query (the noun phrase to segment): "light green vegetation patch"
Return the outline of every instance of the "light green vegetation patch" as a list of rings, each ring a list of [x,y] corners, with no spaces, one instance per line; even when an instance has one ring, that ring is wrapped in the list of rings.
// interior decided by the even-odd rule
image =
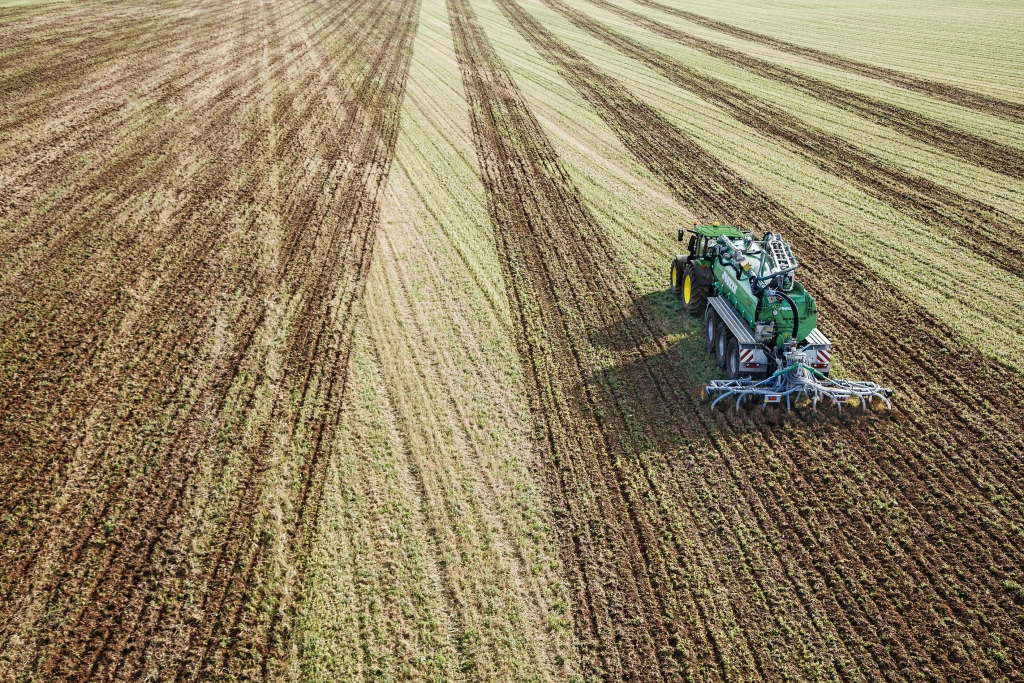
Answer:
[[[326,474],[319,515],[303,590],[305,597],[296,626],[294,643],[301,666],[299,679],[309,681],[368,680],[401,680],[448,681],[457,678],[457,656],[450,637],[452,630],[438,556],[422,506],[422,491],[398,429],[375,354],[362,327],[354,343],[344,426]]]
[[[938,80],[1012,101],[1024,102],[1024,95],[1020,88],[1021,66],[1020,56],[1024,51],[1024,10],[1016,0],[913,0],[907,2],[889,2],[885,0],[831,0],[826,3],[810,3],[799,0],[739,1],[707,3],[696,0],[661,0],[666,4],[790,42],[880,66]]]
[[[382,447],[356,455],[349,474],[338,479],[350,488],[364,481],[384,481],[372,468],[394,471],[389,505],[400,513],[417,551],[400,549],[414,567],[389,583],[383,580],[399,560],[376,550],[391,542],[373,536],[372,528],[392,527],[366,503],[352,504],[366,494],[338,495],[322,504],[340,506],[348,517],[338,532],[322,531],[316,543],[323,558],[320,583],[309,591],[301,635],[303,671],[310,680],[349,678],[538,681],[568,680],[576,671],[566,588],[562,582],[557,543],[531,441],[531,425],[517,353],[512,340],[509,304],[479,175],[461,77],[454,53],[443,0],[423,1],[394,160],[384,197],[378,238],[366,293],[366,341],[374,366],[353,365],[353,376],[375,374],[374,409],[362,408],[364,415],[384,414],[388,427],[373,417]],[[342,554],[330,550],[349,532],[366,538],[357,564],[351,549]],[[341,604],[353,590],[375,611],[359,616]],[[390,633],[382,620],[390,618],[405,635],[398,641],[404,651],[383,647]],[[358,663],[356,652],[366,637],[375,649],[372,667]],[[424,596],[409,618],[393,611],[395,599],[407,605],[414,595]],[[365,588],[353,582],[351,564],[373,574]],[[338,620],[343,620],[341,643],[328,642]],[[357,518],[370,520],[365,530],[351,528]],[[373,627],[364,635],[355,629],[365,622]],[[331,589],[337,598],[313,598]],[[424,660],[409,657],[412,650],[425,654]],[[352,444],[365,443],[354,434]]]
[[[71,0],[0,0],[0,9],[21,7],[46,5],[51,4],[55,5],[68,3]],[[2,21],[2,17],[0,17],[0,21]]]
[[[1024,215],[1024,181],[989,170],[831,104],[822,97],[817,97],[645,30],[619,15],[596,7],[586,0],[568,0],[570,4],[596,18],[602,23],[686,64],[792,113],[804,122],[854,143],[862,150],[920,176],[949,187],[970,198],[977,199],[1016,215]],[[975,134],[1018,150],[1024,150],[1024,126],[939,100],[876,80],[828,67],[817,62],[727,35],[626,0],[617,0],[619,5],[680,31],[738,51],[870,98],[924,115],[933,121]]]

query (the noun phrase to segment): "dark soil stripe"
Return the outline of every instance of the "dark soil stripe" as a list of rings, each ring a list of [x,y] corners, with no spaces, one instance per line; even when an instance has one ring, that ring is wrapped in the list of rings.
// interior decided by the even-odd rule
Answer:
[[[405,0],[399,4],[355,3],[336,25],[343,30],[320,48],[339,90],[351,88],[353,99],[348,121],[328,123],[334,127],[320,142],[322,156],[348,167],[321,210],[341,220],[331,234],[299,234],[296,253],[309,256],[290,259],[282,276],[295,279],[296,290],[305,292],[289,346],[287,374],[293,391],[280,394],[274,413],[281,416],[288,403],[297,398],[292,427],[292,439],[308,441],[309,448],[298,483],[298,495],[288,520],[288,552],[297,567],[289,601],[260,587],[259,575],[266,570],[267,541],[261,541],[245,563],[246,547],[259,537],[251,527],[259,498],[239,501],[236,552],[223,552],[216,568],[219,595],[211,611],[219,616],[196,632],[205,636],[203,656],[187,660],[178,680],[243,671],[256,658],[263,678],[280,678],[290,638],[289,630],[301,596],[304,561],[316,522],[327,459],[334,442],[346,388],[356,308],[362,297],[376,241],[380,195],[390,171],[419,14],[419,0]],[[261,620],[257,606],[269,603],[276,607],[268,623]],[[268,430],[253,457],[257,462],[273,436]],[[298,226],[307,222],[302,215],[312,209],[294,205]],[[307,6],[331,10],[313,1]]]
[[[843,57],[823,51],[798,45],[670,6],[654,0],[634,0],[640,4],[645,5],[732,36],[771,47],[792,54],[811,59],[830,66],[885,82],[984,113],[994,115],[1016,123],[1024,123],[1024,104],[1010,102],[948,84]]]
[[[613,398],[605,385],[589,386],[595,371],[593,342],[599,331],[617,328],[628,318],[636,294],[629,291],[599,225],[592,216],[466,0],[449,0],[448,8],[456,52],[461,69],[488,206],[504,268],[508,295],[512,304],[515,337],[527,380],[542,461],[550,465],[547,473],[565,569],[574,593],[574,626],[580,641],[585,672],[607,679],[654,680],[679,678],[670,643],[685,633],[693,658],[682,665],[692,671],[699,661],[718,661],[720,653],[695,613],[688,625],[682,613],[672,620],[665,619],[671,581],[658,566],[653,532],[625,500],[612,455],[631,447]]]
[[[74,491],[66,509],[80,512],[67,520],[51,519],[45,533],[61,529],[60,548],[41,547],[14,525],[3,529],[4,597],[1,613],[41,594],[48,601],[46,618],[35,625],[43,644],[33,666],[49,679],[137,678],[157,661],[164,675],[181,677],[273,674],[280,661],[298,594],[285,601],[264,586],[268,542],[256,526],[270,435],[240,457],[238,490],[226,491],[228,514],[208,557],[189,557],[183,526],[199,452],[213,468],[223,466],[243,431],[253,395],[268,382],[249,346],[264,318],[267,292],[282,287],[300,303],[285,351],[284,381],[274,414],[279,425],[287,402],[298,402],[292,437],[309,445],[297,478],[296,498],[285,519],[287,551],[301,570],[308,530],[314,528],[321,481],[345,389],[352,328],[372,254],[381,190],[389,171],[418,16],[418,1],[384,4],[355,0],[345,3],[295,3],[270,9],[225,3],[199,17],[223,30],[229,26],[247,36],[230,65],[246,88],[217,97],[193,133],[218,161],[191,178],[188,190],[200,196],[169,219],[182,229],[167,231],[168,244],[126,244],[117,270],[94,276],[99,293],[121,288],[157,260],[167,274],[139,328],[144,331],[94,385],[62,397],[33,368],[42,355],[52,354],[64,381],[96,373],[94,343],[110,334],[105,324],[126,314],[116,296],[86,299],[90,309],[77,314],[65,305],[81,297],[51,272],[73,270],[85,244],[98,239],[91,215],[77,215],[64,250],[52,249],[50,263],[38,263],[45,286],[22,281],[17,285],[49,296],[22,300],[19,309],[39,305],[53,309],[19,318],[22,337],[1,337],[19,363],[4,380],[19,390],[6,396],[2,443],[46,462],[16,481],[25,522],[46,520],[53,486],[59,484],[85,429],[82,420],[101,405],[104,441],[89,446],[92,491]],[[284,236],[281,258],[274,268],[261,267],[260,248],[246,252],[231,266],[210,262],[224,237],[220,203],[248,205],[265,201],[280,218]],[[274,78],[286,73],[289,62],[287,36],[301,22],[318,21],[309,45],[327,65],[272,103],[260,100],[261,60],[268,39]],[[205,361],[196,354],[211,334],[212,305],[239,295],[246,301],[238,317],[228,321],[232,346],[206,386],[192,387]],[[35,434],[18,393],[42,413],[67,412],[55,433]],[[41,553],[57,557],[65,569],[45,585],[22,579],[36,568]],[[144,147],[147,156],[174,156],[174,145],[189,142],[171,128]],[[345,92],[345,116],[324,117],[326,97]],[[245,142],[246,161],[232,160],[237,140],[223,133],[235,126]],[[113,212],[137,198],[138,188],[128,187],[111,202]],[[268,109],[277,135],[272,149],[257,107]],[[187,604],[195,601],[212,616],[193,622]],[[258,212],[247,215],[253,236],[265,227]],[[96,188],[86,181],[77,200],[86,204]],[[283,169],[271,187],[267,162]],[[110,519],[118,522],[113,535],[100,528]],[[6,504],[12,480],[2,479]],[[227,393],[235,392],[233,408],[226,407]],[[42,438],[53,448],[32,448]],[[328,162],[309,167],[308,158]]]

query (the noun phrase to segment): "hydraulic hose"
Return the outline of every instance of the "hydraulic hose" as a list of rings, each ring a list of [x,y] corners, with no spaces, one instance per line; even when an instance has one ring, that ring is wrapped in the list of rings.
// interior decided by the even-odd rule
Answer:
[[[777,290],[765,289],[759,297],[755,311],[754,318],[755,322],[759,318],[763,302],[765,297],[773,295],[781,297],[789,304],[792,311],[794,320],[792,333],[791,337],[796,340],[800,321],[800,316],[794,301],[781,289]]]

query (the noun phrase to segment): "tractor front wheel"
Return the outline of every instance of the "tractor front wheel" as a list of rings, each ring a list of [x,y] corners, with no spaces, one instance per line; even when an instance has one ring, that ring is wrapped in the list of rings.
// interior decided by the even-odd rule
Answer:
[[[691,263],[687,263],[683,273],[682,290],[682,300],[691,315],[698,316],[702,314],[706,307],[709,288],[707,285],[697,285],[695,282],[695,269]]]

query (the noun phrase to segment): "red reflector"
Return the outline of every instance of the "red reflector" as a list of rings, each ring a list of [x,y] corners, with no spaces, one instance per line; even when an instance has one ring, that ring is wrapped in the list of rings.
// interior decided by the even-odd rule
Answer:
[[[846,402],[848,397],[844,396],[837,396],[833,399],[838,403],[844,403]]]
[[[811,365],[816,369],[823,369],[827,367],[827,363],[815,363]]]
[[[766,395],[764,399],[766,403],[776,403],[781,402],[781,395]]]
[[[747,368],[758,368],[760,364],[756,363],[746,363],[745,366]]]

